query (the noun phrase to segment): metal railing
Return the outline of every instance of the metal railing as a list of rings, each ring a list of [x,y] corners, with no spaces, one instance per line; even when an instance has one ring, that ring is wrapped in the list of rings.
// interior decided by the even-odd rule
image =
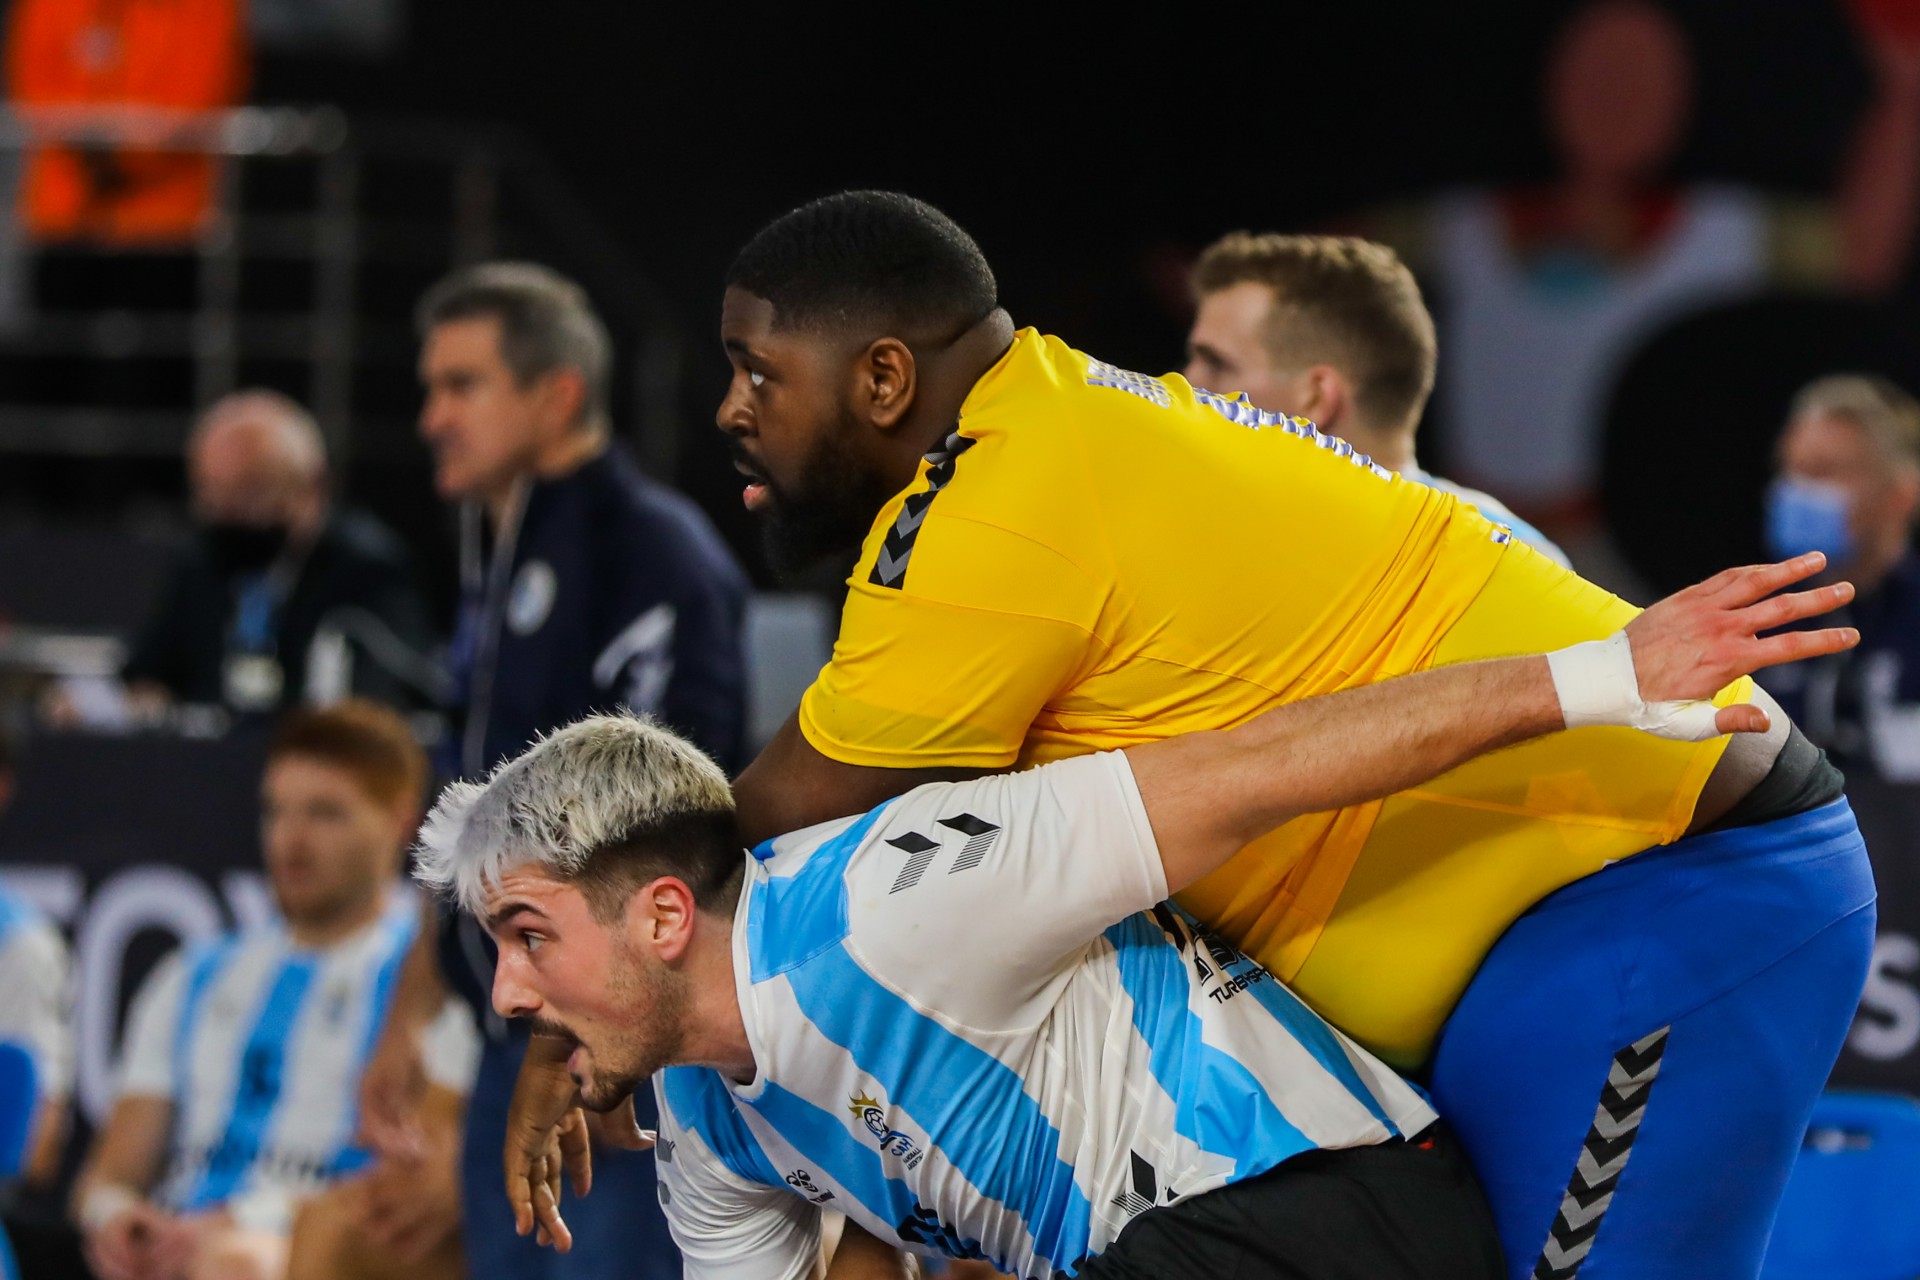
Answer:
[[[0,155],[24,156],[39,147],[128,148],[174,151],[222,159],[214,201],[196,237],[176,248],[196,261],[192,308],[157,312],[112,308],[32,314],[28,322],[0,335],[0,360],[58,356],[106,359],[140,356],[191,360],[193,405],[137,410],[0,403],[0,453],[154,456],[179,453],[192,409],[236,387],[245,360],[262,359],[305,365],[304,396],[326,434],[336,467],[343,467],[355,445],[357,375],[367,361],[411,364],[414,344],[405,315],[370,313],[359,286],[368,263],[403,263],[431,274],[491,256],[510,240],[517,252],[548,261],[580,280],[607,319],[632,374],[623,419],[645,426],[634,442],[649,470],[670,479],[677,469],[678,399],[685,346],[679,319],[627,248],[523,135],[417,120],[352,119],[335,108],[248,107],[207,113],[141,108],[40,108],[0,111]],[[445,182],[446,202],[437,218],[390,219],[368,209],[363,194],[369,165],[400,166],[418,183]],[[242,305],[249,263],[267,258],[306,263],[311,278],[304,306],[259,311]],[[309,207],[290,212],[250,210],[245,194],[249,169],[265,163],[309,164],[314,177]],[[521,222],[508,228],[508,197]]]

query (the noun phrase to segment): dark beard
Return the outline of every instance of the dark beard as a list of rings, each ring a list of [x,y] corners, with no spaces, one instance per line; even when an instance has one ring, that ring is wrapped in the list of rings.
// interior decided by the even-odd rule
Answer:
[[[609,989],[633,1009],[632,1024],[620,1042],[602,1044],[600,1054],[588,1045],[592,1063],[591,1089],[581,1089],[581,1104],[588,1110],[603,1113],[614,1110],[662,1068],[683,1061],[688,999],[686,987],[674,976],[643,964],[623,951],[608,972]]]
[[[863,543],[875,516],[894,495],[894,489],[882,478],[861,468],[848,444],[858,427],[851,414],[843,409],[834,430],[823,434],[819,445],[806,460],[799,482],[790,490],[767,480],[769,500],[761,513],[761,541],[769,566],[778,579],[791,584],[823,559],[855,550]]]

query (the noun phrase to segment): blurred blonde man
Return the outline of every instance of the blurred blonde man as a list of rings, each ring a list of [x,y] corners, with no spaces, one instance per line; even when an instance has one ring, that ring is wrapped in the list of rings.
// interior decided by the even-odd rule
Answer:
[[[118,1098],[75,1187],[74,1206],[90,1264],[101,1280],[267,1280],[314,1275],[431,1279],[460,1275],[455,1153],[461,1094],[469,1087],[477,1050],[471,1022],[456,1008],[436,1025],[429,1057],[435,1126],[418,1156],[375,1162],[354,1142],[360,1076],[385,1016],[419,914],[395,889],[427,780],[424,755],[397,714],[370,703],[353,701],[288,717],[271,743],[262,789],[262,845],[281,921],[186,947],[161,963],[139,994],[130,1024]],[[311,1201],[316,1219],[296,1234],[295,1224]]]

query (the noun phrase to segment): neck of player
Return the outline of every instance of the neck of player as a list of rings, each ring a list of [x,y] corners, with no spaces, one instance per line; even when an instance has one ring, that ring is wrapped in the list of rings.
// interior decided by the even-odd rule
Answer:
[[[339,942],[371,924],[381,915],[386,903],[385,892],[377,892],[325,909],[316,909],[286,916],[289,934],[295,946],[307,949],[321,949]]]
[[[998,363],[1012,345],[1016,330],[1008,312],[997,308],[951,343],[931,351],[914,353],[918,386],[912,404],[898,430],[890,434],[897,443],[899,456],[894,460],[898,488],[911,483],[921,458],[938,445],[953,429],[965,400],[982,377]]]
[[[686,953],[683,964],[689,982],[690,1000],[684,1038],[678,1055],[685,1064],[710,1067],[738,1086],[751,1084],[757,1076],[757,1066],[747,1032],[735,972],[732,914],[712,915],[702,912],[699,916],[700,926]]]

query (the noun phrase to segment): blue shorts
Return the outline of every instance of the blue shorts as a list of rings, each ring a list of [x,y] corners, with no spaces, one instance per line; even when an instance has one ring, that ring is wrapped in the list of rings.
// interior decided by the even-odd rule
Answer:
[[[562,1213],[576,1240],[567,1255],[537,1245],[533,1236],[517,1237],[504,1190],[502,1164],[507,1111],[527,1041],[519,1037],[505,1043],[487,1039],[468,1109],[462,1164],[463,1241],[471,1280],[678,1280],[683,1270],[659,1201],[653,1154],[595,1148],[592,1192],[583,1200],[564,1193]],[[655,1128],[653,1088],[645,1085],[634,1094],[641,1127]]]
[[[1846,801],[1770,823],[1698,836],[1627,859],[1547,897],[1512,926],[1493,949],[1442,1032],[1430,1081],[1436,1105],[1466,1147],[1488,1193],[1513,1280],[1750,1280],[1758,1274],[1777,1207],[1814,1106],[1852,1021],[1874,946],[1875,891],[1863,841]]]

